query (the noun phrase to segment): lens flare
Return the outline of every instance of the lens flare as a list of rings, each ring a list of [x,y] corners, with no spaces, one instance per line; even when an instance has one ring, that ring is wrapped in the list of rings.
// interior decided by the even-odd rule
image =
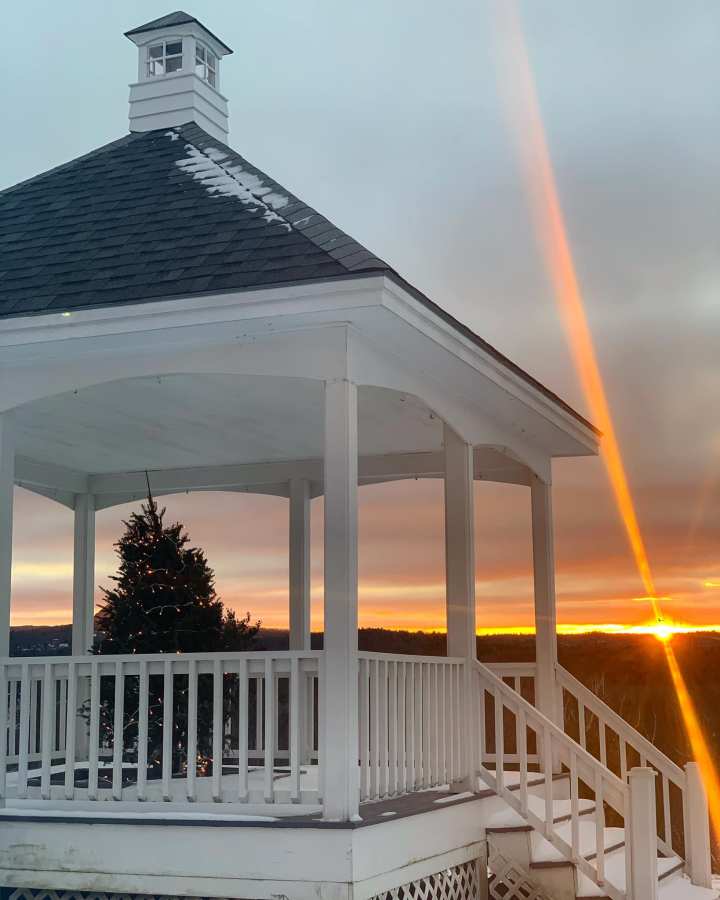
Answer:
[[[692,701],[672,647],[673,627],[664,619],[632,498],[587,318],[568,238],[518,7],[513,0],[498,0],[494,6],[502,39],[499,46],[500,80],[501,88],[507,95],[507,107],[518,149],[537,235],[576,369],[592,416],[604,435],[603,457],[616,503],[654,619],[649,629],[662,642],[693,754],[702,772],[715,831],[720,834],[720,783]]]

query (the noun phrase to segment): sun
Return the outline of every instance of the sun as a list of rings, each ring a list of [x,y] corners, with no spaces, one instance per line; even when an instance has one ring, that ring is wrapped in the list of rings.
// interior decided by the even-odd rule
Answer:
[[[669,642],[672,638],[675,632],[674,628],[666,623],[660,622],[651,627],[651,633],[660,641],[664,643]]]

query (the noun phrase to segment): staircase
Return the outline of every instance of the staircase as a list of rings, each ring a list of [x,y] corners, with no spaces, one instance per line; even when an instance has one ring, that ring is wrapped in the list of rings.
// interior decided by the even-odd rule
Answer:
[[[489,895],[494,900],[577,900],[602,897],[611,900],[710,900],[719,896],[711,888],[709,836],[706,801],[695,763],[683,771],[562,668],[558,667],[557,685],[577,703],[577,733],[574,737],[543,715],[519,693],[519,678],[513,678],[514,688],[486,666],[475,663],[473,696],[480,698],[477,713],[482,746],[477,749],[478,789],[489,789],[505,802],[489,816],[486,827],[490,876]],[[594,728],[596,757],[587,747],[588,723]]]

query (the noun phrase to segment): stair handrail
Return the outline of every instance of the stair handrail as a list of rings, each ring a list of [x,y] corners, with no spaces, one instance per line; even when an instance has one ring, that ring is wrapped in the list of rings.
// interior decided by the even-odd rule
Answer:
[[[583,874],[603,889],[610,900],[626,900],[627,894],[605,880],[604,870],[606,853],[604,804],[611,806],[623,819],[626,830],[626,884],[630,884],[630,863],[632,852],[629,842],[630,793],[628,785],[484,665],[476,660],[473,668],[480,681],[480,739],[485,742],[485,692],[489,692],[495,700],[495,714],[496,770],[487,770],[483,764],[481,751],[477,755],[477,767],[480,777],[530,825]],[[557,759],[567,767],[571,791],[570,804],[571,838],[569,843],[557,833],[554,813],[552,776],[544,779],[544,815],[541,819],[528,806],[528,784],[533,774],[527,767],[527,728],[533,729],[547,767],[552,771],[552,761]],[[519,789],[515,792],[506,786],[502,752],[496,752],[500,745],[504,746],[503,708],[509,709],[515,716],[519,763]],[[579,784],[581,780],[595,792],[595,807],[592,814],[595,825],[595,855],[588,858],[580,850],[580,827]],[[590,814],[581,817],[586,822]]]
[[[578,726],[581,746],[586,749],[586,740],[584,722],[584,709],[588,710],[597,717],[599,725],[599,742],[600,762],[607,766],[607,727],[616,732],[619,741],[620,779],[627,781],[628,772],[627,759],[627,746],[633,747],[639,757],[641,767],[649,763],[659,773],[663,812],[663,833],[658,835],[658,844],[663,853],[680,855],[672,845],[672,820],[669,785],[674,783],[682,798],[683,820],[683,832],[687,854],[687,834],[686,789],[687,779],[684,771],[601,699],[563,667],[557,663],[556,670],[557,684],[577,699],[579,721]]]

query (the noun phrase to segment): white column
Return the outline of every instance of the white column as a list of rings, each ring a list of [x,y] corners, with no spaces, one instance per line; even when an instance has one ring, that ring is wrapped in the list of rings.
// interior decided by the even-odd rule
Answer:
[[[9,656],[11,585],[12,553],[13,507],[15,455],[14,435],[12,425],[7,415],[0,416],[0,657]]]
[[[464,658],[464,711],[461,736],[463,777],[453,787],[457,790],[474,790],[479,748],[477,744],[477,709],[478,699],[473,690],[474,682],[473,664],[477,657],[475,598],[474,512],[474,470],[473,447],[449,427],[444,425],[446,585],[447,656]]]
[[[445,424],[444,431],[445,484],[446,602],[447,646],[448,656],[463,657],[474,660],[476,656],[474,536],[473,469],[473,448]]]
[[[562,717],[556,684],[557,643],[553,532],[551,486],[532,474],[531,485],[532,532],[536,642],[536,669],[535,700],[537,708],[562,728]]]
[[[712,880],[708,801],[697,762],[690,762],[685,765],[686,779],[686,792],[684,814],[686,819],[685,828],[685,841],[688,870],[692,883],[710,889]]]
[[[357,574],[357,389],[355,384],[344,380],[326,382],[325,396],[324,509],[324,751],[322,755],[324,818],[335,820],[358,819],[359,799],[358,764],[358,704],[357,637],[358,617]]]
[[[73,656],[87,654],[92,646],[94,635],[94,600],[95,534],[95,509],[94,494],[75,494],[74,523],[73,603],[72,650]]]
[[[289,486],[289,650],[310,650],[310,485],[306,479],[291,479]]]
[[[657,900],[657,836],[655,782],[656,772],[648,767],[636,767],[631,769],[629,776],[630,802],[630,833],[629,838],[631,890],[627,893],[635,900]]]

